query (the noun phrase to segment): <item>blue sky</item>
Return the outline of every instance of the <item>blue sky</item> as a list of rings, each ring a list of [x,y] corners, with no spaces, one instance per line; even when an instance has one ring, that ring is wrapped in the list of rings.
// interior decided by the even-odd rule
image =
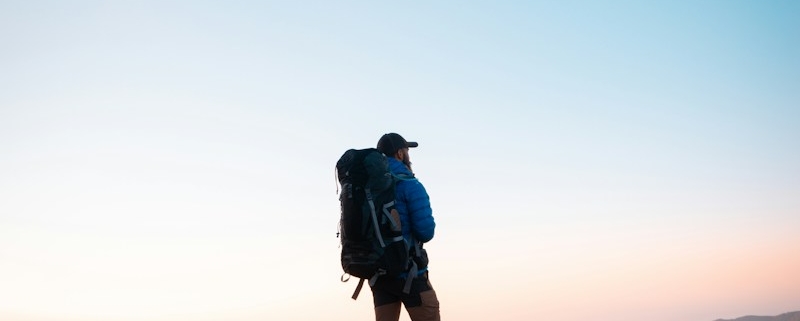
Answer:
[[[422,2],[204,2],[4,1],[0,11],[0,285],[0,318],[33,320],[318,319],[331,315],[372,318],[368,294],[355,304],[348,299],[354,284],[340,284],[336,227],[338,208],[333,164],[347,148],[373,147],[380,135],[393,130],[421,144],[411,155],[415,170],[431,195],[439,230],[430,245],[433,279],[448,319],[530,319],[703,320],[797,310],[800,290],[797,228],[800,224],[800,108],[800,5],[794,1]]]

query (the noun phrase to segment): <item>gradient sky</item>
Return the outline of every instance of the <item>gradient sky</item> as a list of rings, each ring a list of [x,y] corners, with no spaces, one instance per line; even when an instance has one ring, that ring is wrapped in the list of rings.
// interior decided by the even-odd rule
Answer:
[[[354,302],[349,297],[357,282],[341,283],[336,232],[339,212],[334,163],[346,149],[372,147],[383,133],[394,131],[421,143],[411,154],[416,174],[430,192],[438,229],[429,248],[432,278],[446,320],[619,320],[708,321],[751,314],[774,315],[800,309],[800,7],[798,1],[593,1],[419,2],[241,1],[1,1],[0,14],[0,320],[110,320],[372,320],[369,290]]]

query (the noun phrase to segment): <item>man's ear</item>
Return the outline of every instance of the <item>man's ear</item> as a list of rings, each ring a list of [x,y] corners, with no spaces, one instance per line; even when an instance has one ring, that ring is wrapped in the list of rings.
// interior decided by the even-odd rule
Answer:
[[[402,150],[398,150],[394,155],[394,159],[395,158],[398,160],[403,161],[404,157]]]

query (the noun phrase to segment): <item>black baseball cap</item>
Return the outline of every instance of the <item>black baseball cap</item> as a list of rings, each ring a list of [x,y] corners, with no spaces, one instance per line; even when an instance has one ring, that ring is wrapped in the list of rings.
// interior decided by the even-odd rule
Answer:
[[[394,155],[399,150],[403,148],[413,148],[418,147],[418,142],[409,142],[400,135],[396,133],[388,133],[383,135],[380,139],[377,144],[377,149],[382,153],[386,155]]]

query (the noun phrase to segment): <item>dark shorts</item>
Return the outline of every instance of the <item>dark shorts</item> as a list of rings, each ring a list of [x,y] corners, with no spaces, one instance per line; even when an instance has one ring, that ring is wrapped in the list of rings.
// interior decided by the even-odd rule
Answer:
[[[397,278],[382,277],[377,280],[374,286],[371,287],[373,294],[374,306],[376,307],[401,301],[406,308],[417,307],[423,305],[423,299],[420,294],[424,292],[432,291],[433,289],[428,278],[428,272],[413,279],[409,294],[402,293],[406,280]]]

